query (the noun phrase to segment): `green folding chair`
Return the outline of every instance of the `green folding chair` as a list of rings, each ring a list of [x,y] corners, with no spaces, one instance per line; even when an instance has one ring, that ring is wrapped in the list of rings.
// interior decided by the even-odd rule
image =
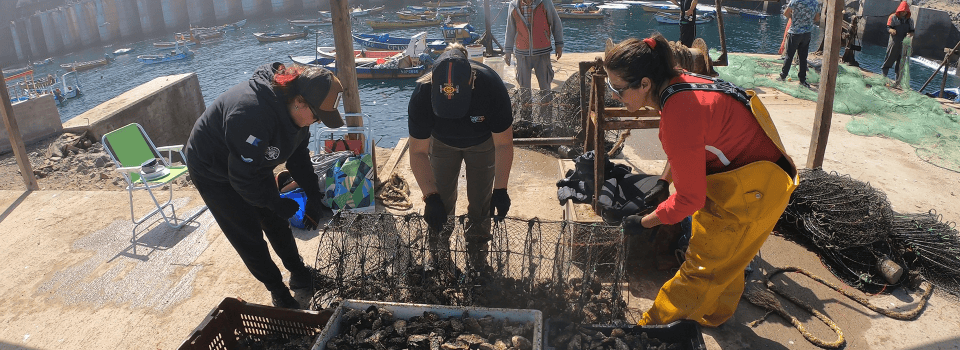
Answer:
[[[182,151],[183,145],[156,147],[149,137],[140,125],[136,123],[132,123],[103,135],[102,144],[113,160],[126,183],[130,202],[131,219],[136,226],[159,213],[168,226],[178,229],[194,219],[206,210],[206,205],[188,218],[178,218],[172,202],[173,194],[173,180],[187,173],[187,166],[171,166],[173,152],[180,153],[181,161],[185,159]],[[134,210],[134,193],[138,190],[146,190],[157,208],[137,220]],[[142,164],[151,159],[157,159],[169,172],[162,176],[145,179]],[[157,199],[154,190],[169,184],[169,195],[166,201],[162,203]],[[172,210],[170,216],[163,210],[168,207]],[[162,157],[161,152],[167,152],[167,158]]]

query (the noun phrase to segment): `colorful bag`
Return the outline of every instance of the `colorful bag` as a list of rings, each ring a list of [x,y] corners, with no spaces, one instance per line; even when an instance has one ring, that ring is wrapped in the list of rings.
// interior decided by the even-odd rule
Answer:
[[[342,161],[338,161],[334,166],[327,170],[324,182],[325,195],[322,203],[335,211],[347,209],[373,208],[374,202],[373,166],[371,154],[367,153],[357,157],[350,157]]]
[[[288,220],[292,226],[301,229],[305,229],[304,220],[306,203],[307,199],[304,191],[300,188],[295,189],[287,192],[280,193],[280,198],[286,198],[295,200],[300,206],[297,212]]]

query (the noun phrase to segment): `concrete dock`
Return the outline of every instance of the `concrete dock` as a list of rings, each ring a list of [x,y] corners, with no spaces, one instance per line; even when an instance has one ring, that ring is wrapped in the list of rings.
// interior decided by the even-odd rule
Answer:
[[[197,222],[175,232],[159,222],[132,227],[126,192],[118,191],[26,191],[0,190],[0,255],[5,257],[0,274],[0,349],[175,349],[224,297],[239,297],[253,303],[270,304],[270,294],[249,273],[208,212],[200,216]],[[897,212],[923,212],[934,208],[948,221],[960,221],[960,174],[933,166],[916,157],[911,146],[891,139],[861,137],[848,133],[844,126],[854,117],[834,114],[824,168],[865,181],[884,191]],[[847,349],[960,349],[960,306],[957,297],[936,292],[918,320],[898,321],[881,316],[833,291],[801,277],[789,275],[781,280],[799,297],[837,322],[847,340]],[[561,161],[538,152],[518,148],[509,190],[513,199],[511,216],[560,220],[563,208],[557,203],[555,181],[561,178]],[[753,328],[749,324],[765,315],[764,310],[743,301],[734,317],[721,327],[703,330],[708,349],[816,349],[786,321],[773,314]],[[770,110],[787,150],[801,166],[806,161],[816,103],[795,99],[773,89],[760,89],[760,97]],[[813,253],[773,235],[760,252],[761,269],[798,265],[838,284]],[[642,258],[626,267],[629,277],[629,307],[636,313],[646,309],[669,274],[654,272],[638,267]],[[656,131],[633,132],[619,160],[643,172],[658,172],[664,161],[651,148],[656,146]],[[866,296],[874,304],[884,308],[910,308],[917,298],[897,289],[892,295]],[[578,62],[592,59],[600,53],[565,53],[557,66],[556,84],[575,71]],[[836,337],[827,327],[798,308],[787,305],[787,310],[800,319],[813,334],[829,342]],[[309,262],[315,258],[319,242],[318,231],[294,230],[302,256]],[[176,191],[176,206],[188,212],[203,204],[194,191]],[[412,186],[411,198],[421,198],[405,154],[399,154],[397,170]],[[391,158],[390,149],[377,156],[381,161]],[[135,209],[141,213],[149,208],[143,200]],[[423,204],[415,200],[413,211],[422,211]],[[457,209],[459,214],[466,210],[462,200]],[[129,242],[134,231],[137,236],[135,245]]]

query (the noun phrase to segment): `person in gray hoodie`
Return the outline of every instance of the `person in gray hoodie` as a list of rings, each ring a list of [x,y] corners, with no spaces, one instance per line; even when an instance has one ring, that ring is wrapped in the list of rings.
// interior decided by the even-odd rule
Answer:
[[[322,193],[309,156],[309,126],[315,122],[323,122],[327,127],[336,128],[344,124],[337,108],[342,87],[338,79],[328,70],[316,67],[286,67],[279,62],[259,67],[250,79],[234,86],[216,98],[195,123],[185,148],[186,163],[191,172],[191,179],[224,234],[249,270],[271,293],[273,304],[278,307],[295,308],[301,307],[283,282],[280,270],[271,258],[264,235],[291,275],[289,284],[292,289],[313,288],[313,271],[303,263],[288,221],[300,208],[296,200],[281,198],[274,174],[274,168],[283,163],[308,197],[304,219],[309,229],[315,229],[322,214]]]

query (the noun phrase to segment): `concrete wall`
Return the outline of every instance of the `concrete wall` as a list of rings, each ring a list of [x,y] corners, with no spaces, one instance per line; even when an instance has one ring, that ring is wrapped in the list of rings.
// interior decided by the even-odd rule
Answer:
[[[233,19],[243,17],[243,8],[241,0],[213,0],[215,16],[218,23],[223,23]]]
[[[88,130],[98,139],[105,133],[134,122],[141,124],[157,146],[185,144],[195,122],[205,109],[198,79],[195,73],[182,74],[160,77],[139,86],[103,103],[64,123],[64,128],[75,130]]]
[[[273,12],[272,7],[271,0],[241,0],[242,7],[243,11],[245,17],[252,18],[266,16],[270,15]]]
[[[45,53],[46,45],[43,34],[43,31],[41,27],[41,22],[38,15],[27,17],[26,22],[26,34],[30,49],[33,55],[37,56],[41,56]]]
[[[136,0],[114,0],[117,7],[117,14],[119,19],[120,33],[121,37],[127,39],[125,38],[139,37],[143,33]]]
[[[119,16],[118,14],[115,0],[96,0],[97,14],[97,27],[102,41],[110,41],[117,40],[120,36]]]
[[[321,0],[302,0],[302,6],[305,11],[311,11],[318,10],[320,7]],[[329,7],[329,1],[323,1],[326,2],[326,7]],[[481,6],[481,10],[482,12],[482,8]]]
[[[189,16],[189,24],[202,25],[213,23],[216,19],[214,11],[213,0],[191,0],[187,2],[187,8]]]
[[[59,113],[52,95],[42,95],[44,96],[13,104],[14,115],[17,121],[20,134],[25,144],[28,144],[53,134],[59,133],[64,129],[61,123]],[[12,150],[9,139],[9,135],[6,128],[0,128],[0,152],[8,152]]]
[[[0,32],[0,47],[14,48],[13,53],[9,50],[0,54],[0,61],[11,61],[14,59],[19,60],[23,60],[25,56],[20,44],[18,31],[16,22],[11,21],[8,27],[6,27],[4,31]]]
[[[943,48],[953,48],[960,39],[960,32],[952,22],[949,13],[943,11],[925,8],[920,8],[914,13],[916,21],[916,33],[913,42],[913,54],[933,58],[942,58],[944,55]]]
[[[165,25],[163,18],[162,11],[160,7],[160,2],[155,0],[137,0],[137,6],[141,27],[142,33],[153,33],[161,31],[165,29]]]
[[[189,17],[186,0],[161,0],[161,9],[165,23],[165,26],[168,31],[179,31],[189,27]]]
[[[46,52],[47,54],[51,54],[55,52],[59,52],[63,48],[62,38],[54,29],[54,24],[51,19],[50,12],[41,12],[39,15],[43,36],[45,40]]]

